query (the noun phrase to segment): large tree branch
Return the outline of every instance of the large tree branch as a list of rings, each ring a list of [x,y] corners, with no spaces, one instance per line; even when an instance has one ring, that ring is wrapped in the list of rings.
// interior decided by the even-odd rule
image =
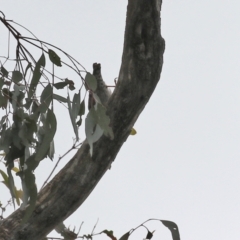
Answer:
[[[69,162],[39,194],[37,204],[34,212],[26,224],[20,226],[20,223],[25,211],[19,209],[0,223],[0,238],[9,240],[30,239],[40,240],[45,236],[58,224],[63,221],[73,213],[86,199],[107,170],[123,144],[127,138],[133,125],[149,100],[159,80],[163,62],[163,55],[165,44],[160,32],[160,20],[161,0],[129,0],[128,4],[122,63],[116,88],[108,103],[108,114],[110,117],[115,138],[112,141],[103,135],[94,145],[93,156],[89,156],[89,146],[85,140],[81,147]]]

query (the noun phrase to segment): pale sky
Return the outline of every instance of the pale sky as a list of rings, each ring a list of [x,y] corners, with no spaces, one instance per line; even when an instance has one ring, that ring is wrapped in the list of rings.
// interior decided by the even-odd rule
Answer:
[[[99,219],[95,232],[99,232],[105,229],[113,230],[117,238],[149,218],[156,218],[173,221],[178,225],[182,240],[227,240],[239,240],[240,204],[240,173],[240,154],[239,150],[240,138],[240,93],[240,4],[237,0],[232,2],[212,0],[195,1],[185,0],[162,1],[162,34],[166,42],[166,48],[161,79],[151,99],[135,124],[137,135],[129,137],[109,170],[86,201],[65,223],[76,228],[84,221],[80,235],[91,233],[94,224]],[[119,0],[45,1],[9,0],[1,2],[0,10],[4,12],[7,19],[12,19],[29,29],[40,39],[56,45],[76,58],[88,71],[92,71],[92,62],[102,63],[102,74],[107,84],[113,84],[113,80],[118,76],[122,53],[127,1]],[[66,124],[68,113],[64,108],[56,115],[63,119],[56,137],[56,158],[55,162],[45,159],[36,173],[37,182],[39,189],[51,170],[58,157],[71,147],[74,134],[70,123]],[[154,239],[172,240],[169,230],[158,223],[147,224],[151,230],[156,230]],[[0,30],[0,56],[6,55],[7,50],[3,47],[7,40],[7,33],[2,24]],[[10,198],[4,185],[0,185],[0,201],[5,202]],[[143,239],[147,233],[143,229],[138,231],[129,239]],[[70,159],[70,155],[61,161],[61,167]],[[71,77],[71,71],[67,68],[63,74]],[[104,235],[95,239],[108,239]],[[50,236],[60,236],[53,232]],[[83,132],[79,138],[84,139]]]

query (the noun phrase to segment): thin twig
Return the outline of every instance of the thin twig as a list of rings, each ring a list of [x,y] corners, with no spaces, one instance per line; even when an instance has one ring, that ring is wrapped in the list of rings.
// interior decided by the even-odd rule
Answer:
[[[75,142],[72,147],[64,154],[61,156],[60,156],[53,169],[46,180],[45,181],[42,186],[40,190],[42,190],[44,186],[45,186],[55,170],[62,159],[63,158],[74,149],[78,148],[82,143],[81,143],[77,145],[76,144]]]

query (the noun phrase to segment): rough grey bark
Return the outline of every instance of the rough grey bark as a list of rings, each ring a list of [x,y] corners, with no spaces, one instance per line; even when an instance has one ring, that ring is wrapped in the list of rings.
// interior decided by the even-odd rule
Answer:
[[[128,2],[123,54],[122,61],[117,85],[108,103],[108,114],[111,119],[115,139],[111,140],[104,136],[94,144],[94,148],[93,157],[89,156],[89,146],[86,141],[82,145],[76,154],[67,164],[39,194],[37,204],[34,212],[26,224],[21,227],[20,222],[25,211],[18,209],[6,219],[1,222],[0,229],[0,240],[9,240],[40,240],[50,232],[55,226],[63,221],[73,213],[86,199],[112,163],[121,147],[128,137],[132,127],[149,100],[159,80],[163,62],[163,55],[165,44],[160,32],[160,20],[161,0],[129,0]]]

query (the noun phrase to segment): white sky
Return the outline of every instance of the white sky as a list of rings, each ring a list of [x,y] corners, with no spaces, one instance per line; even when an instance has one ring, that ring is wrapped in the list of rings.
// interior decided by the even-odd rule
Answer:
[[[240,165],[239,157],[240,131],[239,125],[240,117],[240,102],[240,4],[237,0],[232,2],[212,0],[195,1],[185,0],[163,1],[162,12],[162,34],[166,41],[163,70],[160,81],[150,101],[135,125],[138,135],[129,137],[112,166],[86,201],[65,223],[77,227],[84,221],[81,234],[89,234],[99,217],[96,233],[105,229],[113,230],[118,238],[126,232],[149,218],[157,218],[173,221],[178,224],[182,240],[239,239],[240,205],[239,175]],[[12,19],[31,30],[39,38],[58,46],[76,58],[88,71],[92,71],[92,62],[98,62],[102,64],[103,77],[108,84],[113,84],[113,79],[118,76],[122,53],[127,1],[120,0],[78,1],[29,1],[25,0],[17,1],[10,0],[1,2],[1,9],[5,14],[7,19]],[[72,144],[73,131],[70,124],[60,125],[56,147],[57,156],[64,153]],[[54,164],[50,160],[45,160],[36,174],[40,187]],[[159,224],[149,224],[156,233],[155,239],[172,239],[169,230]],[[2,24],[0,30],[0,55],[6,55],[6,49],[2,47],[8,37]],[[2,203],[10,198],[3,184],[0,188]],[[145,230],[139,230],[131,239],[144,239]],[[59,116],[63,118],[67,113],[63,108]],[[61,160],[63,166],[70,157]],[[108,239],[104,235],[95,239]],[[72,74],[66,69],[66,77]]]

